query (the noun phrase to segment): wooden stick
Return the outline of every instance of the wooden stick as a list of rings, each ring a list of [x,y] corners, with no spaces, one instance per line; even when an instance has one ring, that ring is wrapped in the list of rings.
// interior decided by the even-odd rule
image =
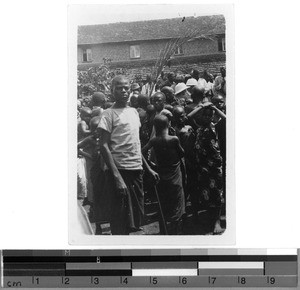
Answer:
[[[162,225],[163,228],[161,229],[160,227],[160,233],[164,235],[168,235],[168,233],[166,223],[162,209],[159,196],[157,190],[156,186],[154,186],[154,191],[156,195],[159,206],[159,210],[161,222],[158,224]]]

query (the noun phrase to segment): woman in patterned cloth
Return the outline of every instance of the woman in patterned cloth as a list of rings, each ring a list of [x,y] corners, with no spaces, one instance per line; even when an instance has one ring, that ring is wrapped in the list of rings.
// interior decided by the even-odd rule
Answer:
[[[197,174],[200,190],[200,198],[201,202],[207,209],[209,218],[208,231],[218,234],[222,232],[222,229],[220,225],[220,217],[221,207],[223,200],[222,193],[223,195],[222,168],[222,159],[220,152],[218,141],[214,126],[212,120],[215,109],[215,107],[210,104],[200,109],[199,116],[197,124],[198,128],[196,132],[195,151]]]

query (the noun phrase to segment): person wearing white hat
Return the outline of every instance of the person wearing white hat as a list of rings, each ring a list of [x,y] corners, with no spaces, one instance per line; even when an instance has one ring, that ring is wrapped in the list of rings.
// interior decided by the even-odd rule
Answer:
[[[198,84],[197,80],[193,78],[191,78],[187,80],[186,85],[188,87],[187,91],[191,94],[191,92],[194,86],[197,86]]]
[[[206,80],[202,77],[201,76],[200,72],[198,70],[194,69],[192,75],[192,77],[196,79],[198,83],[197,85],[201,88],[205,88],[203,89],[207,90],[207,84]]]
[[[187,90],[188,88],[185,83],[181,82],[183,83],[178,83],[175,87],[175,95],[176,97],[179,101],[180,105],[184,106],[186,105],[186,101],[190,99],[190,95],[189,97]]]
[[[187,87],[185,83],[181,82],[182,83],[178,83],[175,87],[175,93],[176,97],[180,97],[185,95],[183,94],[185,94],[188,87]]]

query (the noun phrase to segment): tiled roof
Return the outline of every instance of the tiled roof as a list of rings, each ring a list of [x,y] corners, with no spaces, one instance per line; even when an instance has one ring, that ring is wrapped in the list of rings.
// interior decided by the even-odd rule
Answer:
[[[183,18],[178,18],[146,21],[128,22],[107,24],[80,26],[78,28],[78,44],[93,44],[102,43],[119,42],[143,40],[166,39],[184,36],[188,30],[199,29],[199,35],[204,35],[221,34],[225,33],[225,19],[223,15],[215,15],[214,16],[186,17],[183,21]]]

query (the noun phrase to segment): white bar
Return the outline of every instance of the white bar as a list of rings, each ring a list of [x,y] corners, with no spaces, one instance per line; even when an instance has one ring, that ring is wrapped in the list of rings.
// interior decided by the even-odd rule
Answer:
[[[198,262],[198,268],[201,269],[263,269],[264,267],[264,263],[262,262],[246,262],[240,261],[242,262]]]
[[[198,273],[197,269],[132,269],[132,276],[177,276],[196,276],[199,274]]]
[[[297,255],[297,249],[267,249],[267,255]]]
[[[240,255],[267,255],[267,249],[238,249],[237,254]]]

